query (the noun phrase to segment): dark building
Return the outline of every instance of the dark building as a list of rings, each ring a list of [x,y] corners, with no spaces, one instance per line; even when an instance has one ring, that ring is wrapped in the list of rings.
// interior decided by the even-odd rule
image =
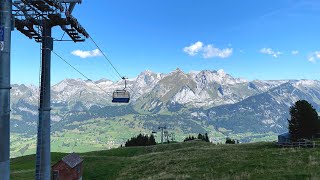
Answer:
[[[284,133],[280,135],[278,135],[278,143],[282,144],[285,143],[291,143],[291,137],[290,133]]]
[[[83,161],[80,157],[80,156],[75,153],[71,153],[63,158],[58,162],[52,166],[52,180],[82,180],[83,170]]]

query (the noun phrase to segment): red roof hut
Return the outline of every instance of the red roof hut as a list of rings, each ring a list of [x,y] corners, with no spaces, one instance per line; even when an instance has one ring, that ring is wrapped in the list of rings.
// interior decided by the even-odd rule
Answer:
[[[80,157],[80,156],[75,153],[71,153],[63,158],[58,162],[52,166],[52,180],[82,180],[83,170],[83,161]]]

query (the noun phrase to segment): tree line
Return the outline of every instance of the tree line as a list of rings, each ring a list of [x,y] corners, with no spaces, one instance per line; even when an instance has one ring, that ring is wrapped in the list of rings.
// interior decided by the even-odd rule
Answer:
[[[147,146],[156,145],[156,143],[155,139],[153,135],[147,136],[149,135],[142,135],[141,132],[138,136],[134,137],[133,136],[130,140],[129,138],[125,144],[125,147],[136,146]]]
[[[194,136],[190,136],[190,135],[184,139],[184,142],[193,140],[198,139],[206,142],[210,142],[209,138],[207,133],[206,133],[203,135],[199,133],[196,139]]]

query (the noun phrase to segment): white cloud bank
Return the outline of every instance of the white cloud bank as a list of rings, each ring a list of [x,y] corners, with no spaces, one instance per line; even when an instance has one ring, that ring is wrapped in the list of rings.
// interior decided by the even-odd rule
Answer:
[[[270,55],[275,58],[278,58],[280,54],[281,56],[282,52],[278,51],[274,51],[273,49],[269,48],[262,48],[260,51],[260,53]]]
[[[94,49],[96,50],[88,51],[76,50],[71,52],[72,55],[77,56],[84,59],[87,58],[102,56],[102,54],[99,49]]]
[[[206,58],[212,58],[216,57],[223,58],[227,58],[231,56],[232,55],[233,49],[232,48],[228,48],[222,49],[217,48],[210,44],[203,48],[203,57]]]
[[[308,56],[308,61],[311,62],[315,63],[316,62],[320,59],[320,51],[316,51],[312,53]]]
[[[190,45],[190,46],[183,48],[183,51],[189,55],[192,56],[198,55],[196,54],[201,53],[203,58],[207,59],[210,58],[216,58],[214,57],[221,58],[227,58],[231,56],[233,52],[233,49],[231,48],[220,49],[211,44],[205,45],[201,42],[199,41],[195,43]]]
[[[189,46],[184,48],[183,51],[189,55],[191,56],[195,56],[201,49],[202,51],[203,45],[203,43],[199,41]]]
[[[299,51],[297,50],[295,50],[290,52],[292,53],[290,54],[294,55],[298,55],[299,53]]]

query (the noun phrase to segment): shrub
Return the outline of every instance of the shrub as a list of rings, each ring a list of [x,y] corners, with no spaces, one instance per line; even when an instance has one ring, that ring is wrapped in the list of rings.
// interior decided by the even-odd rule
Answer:
[[[193,136],[188,135],[190,136],[186,138],[185,138],[184,142],[194,140],[196,138]]]
[[[236,140],[232,139],[228,137],[226,139],[226,144],[236,144]]]

